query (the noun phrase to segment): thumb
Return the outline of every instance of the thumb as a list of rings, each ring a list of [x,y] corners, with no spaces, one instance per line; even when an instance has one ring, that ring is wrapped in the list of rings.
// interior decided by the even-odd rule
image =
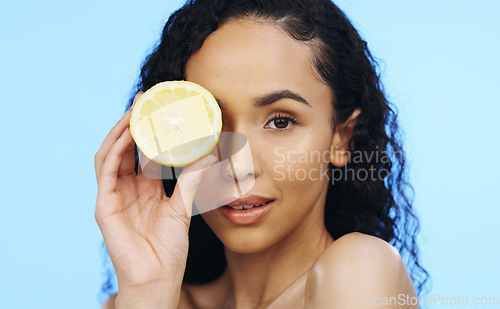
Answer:
[[[211,165],[218,161],[218,158],[213,155],[209,154],[201,159],[185,167],[179,177],[173,193],[171,197],[171,203],[176,207],[184,207],[187,217],[191,217],[193,200],[205,172]]]

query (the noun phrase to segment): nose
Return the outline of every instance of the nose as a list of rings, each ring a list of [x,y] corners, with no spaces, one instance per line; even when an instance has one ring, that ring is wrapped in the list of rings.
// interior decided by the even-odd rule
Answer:
[[[249,142],[245,135],[237,132],[221,132],[218,145],[219,156],[224,163],[224,165],[221,171],[224,179],[236,182],[235,183],[238,188],[238,193],[243,194],[249,191],[255,182],[255,177],[254,164]]]
[[[245,180],[247,178],[254,178],[254,172],[252,160],[250,155],[248,155],[250,152],[243,149],[232,156],[227,158],[226,163],[224,169],[224,177],[228,179],[232,178],[236,181],[240,182]]]

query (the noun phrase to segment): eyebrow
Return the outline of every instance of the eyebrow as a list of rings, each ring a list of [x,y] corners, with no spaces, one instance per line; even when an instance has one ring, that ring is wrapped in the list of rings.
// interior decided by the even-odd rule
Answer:
[[[254,100],[254,106],[258,107],[267,106],[273,103],[282,99],[291,99],[304,104],[310,107],[312,106],[302,97],[296,93],[293,92],[289,90],[279,90],[281,91],[276,91],[259,97]]]
[[[267,106],[276,102],[282,99],[290,99],[306,105],[311,107],[310,103],[298,94],[289,90],[279,90],[257,97],[253,101],[253,105],[256,107],[260,107]],[[224,109],[224,102],[217,98],[216,99],[222,109]]]

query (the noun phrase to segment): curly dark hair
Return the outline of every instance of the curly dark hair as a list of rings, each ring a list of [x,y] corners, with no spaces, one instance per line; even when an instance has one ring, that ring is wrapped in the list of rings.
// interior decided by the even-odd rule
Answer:
[[[251,18],[274,23],[295,39],[310,45],[314,52],[314,66],[321,79],[334,90],[334,124],[344,123],[356,109],[361,110],[349,144],[349,153],[372,154],[360,160],[352,160],[343,168],[332,167],[332,174],[344,175],[329,186],[325,208],[324,223],[334,240],[350,232],[360,232],[378,237],[388,242],[398,249],[409,271],[418,294],[423,292],[429,275],[419,263],[416,237],[419,231],[419,222],[412,208],[413,189],[406,180],[405,157],[400,139],[396,112],[384,95],[377,63],[364,41],[342,11],[329,0],[190,0],[180,9],[171,15],[163,30],[161,41],[145,61],[134,93],[148,89],[159,82],[184,79],[184,68],[189,57],[202,46],[206,38],[225,22],[234,18]],[[189,236],[190,244],[184,282],[199,284],[210,281],[221,275],[226,266],[223,245],[200,216],[194,216],[192,220]],[[175,180],[164,180],[165,193],[170,196],[175,185]],[[360,177],[362,171],[374,171],[378,177]],[[103,290],[111,291],[109,272],[108,279],[103,286]]]

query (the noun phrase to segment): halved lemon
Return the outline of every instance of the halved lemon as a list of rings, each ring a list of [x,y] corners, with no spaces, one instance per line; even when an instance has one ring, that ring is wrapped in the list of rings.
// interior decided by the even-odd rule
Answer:
[[[157,84],[145,92],[136,102],[133,108],[130,119],[130,132],[140,150],[151,160],[163,165],[174,166],[185,166],[210,153],[218,141],[222,125],[222,118],[221,111],[213,95],[200,85],[185,81],[169,81]]]

